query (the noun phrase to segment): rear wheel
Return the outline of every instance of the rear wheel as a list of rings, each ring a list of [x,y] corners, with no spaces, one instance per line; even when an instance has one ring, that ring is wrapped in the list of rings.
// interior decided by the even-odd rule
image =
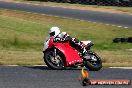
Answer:
[[[64,62],[63,55],[59,52],[56,53],[56,56],[53,50],[48,50],[50,51],[46,51],[44,54],[44,60],[47,66],[51,68],[52,69],[58,70],[63,69],[64,69]]]
[[[102,67],[102,63],[101,59],[96,53],[92,52],[90,53],[89,54],[91,58],[90,60],[85,61],[85,67],[92,71],[97,71],[101,69]]]

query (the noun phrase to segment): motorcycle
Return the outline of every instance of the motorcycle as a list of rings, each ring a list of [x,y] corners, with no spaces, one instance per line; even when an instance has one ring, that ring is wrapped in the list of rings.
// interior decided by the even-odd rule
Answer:
[[[68,41],[66,42],[54,42],[52,41],[52,37],[49,37],[44,43],[43,54],[44,52],[44,61],[49,68],[59,70],[69,67],[76,67],[76,68],[80,66],[84,66],[90,70],[93,71],[97,71],[101,69],[102,67],[102,62],[100,57],[94,52],[89,49],[93,46],[93,43],[90,41],[82,41],[82,42],[85,47],[87,51],[89,56],[90,56],[90,59],[84,59],[81,52],[70,46],[69,42]]]

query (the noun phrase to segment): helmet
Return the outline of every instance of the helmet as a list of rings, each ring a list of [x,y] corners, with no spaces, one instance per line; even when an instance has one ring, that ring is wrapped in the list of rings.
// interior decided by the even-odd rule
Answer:
[[[60,32],[59,28],[57,27],[53,27],[51,28],[50,28],[49,32],[50,36],[52,36],[56,37]]]

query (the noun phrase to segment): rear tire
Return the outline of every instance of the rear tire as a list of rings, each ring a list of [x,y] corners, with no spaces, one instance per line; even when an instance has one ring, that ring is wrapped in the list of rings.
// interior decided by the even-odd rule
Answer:
[[[54,54],[53,50],[49,50],[45,52],[44,55],[44,61],[48,67],[55,70],[59,70],[64,69],[64,62],[63,55],[59,52],[56,53],[56,57],[54,57],[54,55],[52,54]]]
[[[90,55],[90,57],[95,59],[97,61],[93,61],[93,59],[86,61],[85,62],[85,67],[89,69],[91,71],[97,71],[101,69],[102,67],[102,63],[101,59],[96,53],[92,52],[88,54]]]

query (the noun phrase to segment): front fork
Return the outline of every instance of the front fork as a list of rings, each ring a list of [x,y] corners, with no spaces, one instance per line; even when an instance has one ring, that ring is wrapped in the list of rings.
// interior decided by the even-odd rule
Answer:
[[[54,59],[57,55],[57,52],[56,51],[58,50],[54,49]]]

